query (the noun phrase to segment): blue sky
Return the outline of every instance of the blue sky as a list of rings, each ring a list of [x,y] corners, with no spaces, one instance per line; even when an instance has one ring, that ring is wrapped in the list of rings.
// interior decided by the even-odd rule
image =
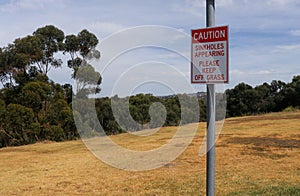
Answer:
[[[134,73],[140,69],[133,70],[137,66],[153,66],[152,70],[145,70],[144,74],[146,78],[144,84],[139,83],[132,91],[136,92],[147,92],[155,94],[167,94],[176,91],[182,92],[189,91],[183,84],[181,88],[177,79],[183,77],[190,82],[189,76],[190,66],[188,59],[181,56],[189,57],[190,49],[190,41],[188,36],[191,29],[201,28],[205,27],[205,0],[168,0],[164,1],[156,0],[149,1],[135,0],[96,1],[46,0],[10,0],[0,1],[0,46],[3,47],[17,38],[30,34],[38,28],[48,24],[52,24],[63,30],[67,34],[76,34],[83,29],[87,29],[97,35],[100,41],[99,47],[103,58],[94,64],[98,70],[103,73],[102,96],[110,96],[116,92],[112,90],[117,81],[126,76],[122,82],[125,86],[131,82],[141,82],[140,78],[136,80],[130,78],[139,77],[130,73],[130,69]],[[230,65],[230,83],[224,88],[231,88],[242,81],[254,86],[266,82],[270,82],[275,79],[287,82],[291,81],[293,75],[300,75],[300,0],[216,0],[216,25],[229,25],[230,31]],[[120,47],[120,42],[110,42],[120,34],[122,35],[134,27],[142,25],[158,25],[157,31],[154,29],[147,32],[143,28],[139,36],[135,30],[134,36],[127,35],[127,42],[133,42],[140,40],[151,40],[164,48],[156,47],[147,47],[132,49],[124,53],[104,70],[101,63],[109,62],[110,51],[115,47]],[[50,78],[61,83],[74,83],[70,78],[70,70],[66,68],[51,70],[49,74]],[[159,78],[163,78],[172,82],[172,84],[159,85],[149,84],[153,75]],[[203,85],[192,85],[193,91],[201,91],[205,89]],[[175,69],[164,72],[160,71],[162,64]],[[170,85],[176,86],[173,90]],[[172,46],[167,44],[172,42]]]

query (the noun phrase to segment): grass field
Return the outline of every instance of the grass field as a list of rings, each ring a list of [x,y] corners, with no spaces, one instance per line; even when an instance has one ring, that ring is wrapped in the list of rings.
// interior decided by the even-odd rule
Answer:
[[[197,135],[186,151],[171,163],[160,168],[148,171],[138,172],[125,171],[106,165],[89,152],[81,140],[61,143],[47,142],[24,146],[4,148],[0,149],[0,195],[205,195],[205,157],[198,156],[205,129],[205,123],[200,123]],[[300,195],[300,112],[291,112],[289,113],[275,113],[257,116],[226,119],[223,129],[216,145],[216,195]],[[172,137],[175,131],[175,127],[165,127],[154,135],[146,137],[142,140],[135,141],[134,136],[127,134],[112,136],[113,140],[129,148],[144,150],[159,146]]]

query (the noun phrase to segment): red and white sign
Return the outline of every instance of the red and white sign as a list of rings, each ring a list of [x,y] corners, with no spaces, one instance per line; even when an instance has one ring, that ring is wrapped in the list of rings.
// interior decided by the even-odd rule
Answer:
[[[210,84],[217,83],[228,83],[228,26],[222,26],[220,27],[214,27],[202,29],[192,30],[192,37],[191,60],[191,83],[206,83]]]

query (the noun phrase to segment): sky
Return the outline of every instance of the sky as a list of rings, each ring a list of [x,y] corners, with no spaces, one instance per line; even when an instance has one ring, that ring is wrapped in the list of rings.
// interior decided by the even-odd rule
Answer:
[[[99,61],[91,62],[103,77],[100,96],[112,96],[116,94],[124,95],[142,92],[158,95],[188,92],[205,91],[205,85],[198,84],[190,85],[190,56],[191,42],[190,34],[192,29],[205,28],[205,0],[154,0],[150,1],[142,0],[116,0],[112,1],[102,0],[88,0],[84,1],[74,0],[0,0],[0,48],[12,42],[17,38],[32,34],[37,28],[51,24],[63,30],[65,34],[76,34],[83,29],[87,29],[98,37],[100,42],[97,48],[102,53]],[[244,82],[253,86],[274,80],[281,80],[285,82],[290,82],[293,76],[300,74],[300,11],[300,0],[216,0],[216,26],[229,25],[229,84],[216,86],[221,89],[232,88],[239,83]],[[50,79],[60,83],[66,83],[75,84],[71,77],[71,71],[64,63],[63,68],[52,69],[49,74]]]

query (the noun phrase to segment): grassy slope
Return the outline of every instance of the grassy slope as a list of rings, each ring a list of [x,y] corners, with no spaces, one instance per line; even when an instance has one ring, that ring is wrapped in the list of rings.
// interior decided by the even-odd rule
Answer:
[[[193,142],[183,154],[167,166],[154,170],[142,172],[130,172],[113,168],[101,162],[89,152],[81,141],[76,141],[57,143],[41,143],[19,147],[12,147],[0,149],[0,195],[7,195],[11,194],[24,195],[52,194],[89,195],[93,194],[102,195],[205,195],[205,157],[198,157],[199,147],[203,137],[206,123],[200,123],[199,130]],[[259,116],[227,119],[217,143],[216,184],[216,195],[300,195],[300,111],[291,113],[276,113]],[[175,131],[174,127],[166,127],[141,142],[136,140],[133,136],[127,134],[112,136],[115,141],[132,149],[147,149],[157,147],[171,138]]]

